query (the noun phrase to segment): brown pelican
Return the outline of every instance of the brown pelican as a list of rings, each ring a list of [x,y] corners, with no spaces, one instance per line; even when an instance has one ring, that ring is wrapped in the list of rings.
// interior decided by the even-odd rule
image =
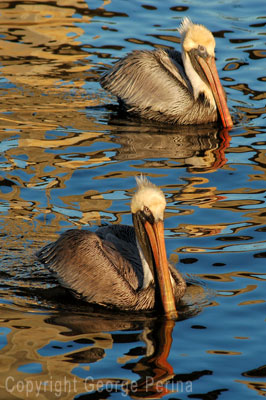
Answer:
[[[202,124],[216,121],[220,118],[224,127],[230,128],[233,124],[227,105],[225,93],[220,82],[215,62],[215,40],[211,32],[202,25],[192,23],[189,18],[184,18],[178,30],[181,36],[181,43],[182,53],[174,50],[164,49],[158,49],[151,51],[141,50],[133,51],[114,65],[112,69],[103,75],[100,79],[102,87],[116,96],[127,111],[148,119],[164,122],[188,125],[189,124]]]
[[[164,228],[163,219],[166,202],[163,192],[146,178],[141,176],[137,180],[138,188],[131,200],[131,209],[134,227],[123,225],[115,225],[100,227],[95,233],[85,230],[71,229],[62,234],[57,241],[47,245],[37,253],[37,257],[53,271],[57,273],[58,278],[62,285],[72,290],[75,295],[90,303],[126,310],[148,310],[157,308],[165,313],[168,318],[177,318],[176,304],[185,292],[186,284],[182,276],[167,260],[164,237]]]

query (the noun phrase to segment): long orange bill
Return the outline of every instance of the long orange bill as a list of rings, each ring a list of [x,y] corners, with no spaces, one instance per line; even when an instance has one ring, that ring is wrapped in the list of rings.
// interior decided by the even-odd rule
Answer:
[[[157,272],[158,280],[162,302],[165,313],[168,318],[172,319],[176,319],[178,315],[175,304],[175,299],[173,293],[173,289],[170,276],[165,245],[164,234],[164,226],[163,221],[156,222],[152,226],[147,220],[145,223],[145,228],[149,238],[153,253]]]
[[[216,66],[214,57],[211,56],[205,59],[199,56],[197,59],[201,66],[208,80],[212,90],[221,118],[224,127],[229,128],[233,126],[232,119],[228,108],[225,96],[218,74]]]

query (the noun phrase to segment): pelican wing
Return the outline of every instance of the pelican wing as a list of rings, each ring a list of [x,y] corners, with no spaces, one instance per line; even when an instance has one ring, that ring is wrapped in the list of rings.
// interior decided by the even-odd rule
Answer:
[[[171,111],[172,117],[176,120],[180,117],[181,111],[184,113],[184,107],[191,108],[193,102],[192,89],[184,71],[180,53],[176,51],[159,49],[154,51],[134,51],[116,63],[113,68],[104,75],[100,80],[102,87],[115,95],[123,101],[128,106],[128,111],[140,114],[144,117],[149,118],[153,115],[153,119],[161,120],[163,113],[169,122],[169,104],[174,104],[177,109]],[[158,118],[155,117],[158,113]]]
[[[103,240],[95,233],[84,230],[74,230],[69,230],[62,234],[56,242],[49,244],[37,253],[38,259],[56,273],[60,282],[66,287],[70,288],[76,294],[80,297],[91,303],[95,303],[107,306],[113,306],[127,309],[134,308],[137,300],[136,295],[136,291],[139,286],[139,281],[134,269],[129,261],[120,254],[115,245],[107,240]],[[100,232],[102,236],[107,237],[110,232]]]
[[[120,256],[128,261],[123,268],[123,274],[127,273],[132,285],[134,286],[134,289],[140,289],[143,284],[143,268],[139,253],[137,246],[135,234],[135,230],[132,226],[122,225],[107,225],[97,229],[96,233],[101,239],[113,244],[119,251]],[[137,282],[135,279],[137,276]]]

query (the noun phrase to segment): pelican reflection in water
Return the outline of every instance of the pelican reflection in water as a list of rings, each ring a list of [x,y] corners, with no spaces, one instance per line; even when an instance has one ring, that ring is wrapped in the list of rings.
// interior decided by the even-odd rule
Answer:
[[[228,108],[225,94],[218,75],[215,62],[215,40],[211,32],[202,25],[192,23],[189,18],[184,18],[178,30],[181,36],[181,53],[175,50],[164,49],[133,51],[114,65],[112,69],[104,74],[100,80],[102,87],[118,97],[120,103],[127,111],[148,119],[176,124],[202,124],[216,121],[220,119],[225,128],[230,128],[233,124]]]
[[[166,202],[163,192],[145,177],[141,177],[137,179],[138,188],[131,200],[131,209],[134,227],[123,225],[114,225],[101,227],[95,233],[90,231],[73,229],[67,231],[60,236],[58,240],[45,246],[37,255],[40,261],[56,272],[62,285],[69,288],[78,296],[90,303],[125,310],[148,310],[157,309],[164,312],[168,318],[177,318],[176,305],[185,292],[186,284],[182,276],[167,260],[164,236],[164,226],[163,221]]]

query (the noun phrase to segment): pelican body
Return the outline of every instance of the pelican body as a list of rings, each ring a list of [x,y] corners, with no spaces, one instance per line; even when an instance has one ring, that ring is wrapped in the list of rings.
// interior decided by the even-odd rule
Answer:
[[[163,219],[166,202],[163,192],[156,186],[145,178],[137,178],[138,188],[131,200],[131,209],[134,227],[123,225],[114,225],[101,227],[95,233],[85,230],[71,229],[62,234],[57,241],[47,245],[37,253],[38,259],[56,273],[62,285],[72,290],[75,295],[90,303],[125,310],[148,310],[157,309],[165,313],[168,318],[177,318],[176,305],[185,292],[186,284],[182,276],[167,260],[164,237]]]
[[[220,120],[225,128],[230,128],[233,124],[228,108],[225,94],[218,75],[215,62],[215,40],[211,32],[202,25],[195,24],[188,18],[184,18],[178,30],[181,36],[181,46],[182,52],[166,49],[157,49],[152,51],[142,50],[137,50],[130,53],[125,57],[117,62],[113,67],[100,78],[100,82],[103,88],[117,96],[121,104],[127,111],[147,119],[170,123],[187,125],[192,124],[204,124]]]

